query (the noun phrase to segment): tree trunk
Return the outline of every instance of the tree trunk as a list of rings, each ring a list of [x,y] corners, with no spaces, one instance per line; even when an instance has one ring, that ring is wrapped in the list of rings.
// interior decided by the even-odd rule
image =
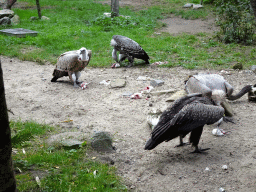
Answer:
[[[41,19],[41,8],[40,7],[39,0],[36,0],[36,2],[38,14],[39,19]]]
[[[119,0],[111,0],[111,17],[114,17],[119,16]]]
[[[6,7],[7,9],[11,9],[11,8],[13,5],[17,0],[6,0]]]
[[[13,170],[11,154],[12,153],[11,138],[11,133],[10,129],[9,124],[7,109],[5,97],[5,92],[4,88],[3,75],[1,64],[1,60],[0,63],[0,115],[0,123],[1,127],[0,132],[0,180],[0,191],[16,192],[16,182]]]
[[[256,0],[250,0],[250,3],[254,13],[255,18],[256,20]]]

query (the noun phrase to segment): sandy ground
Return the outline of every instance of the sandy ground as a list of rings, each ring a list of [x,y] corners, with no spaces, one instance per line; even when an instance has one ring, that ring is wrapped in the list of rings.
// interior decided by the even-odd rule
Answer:
[[[149,111],[158,108],[162,109],[171,104],[164,101],[171,95],[152,96],[148,99],[144,98],[135,100],[121,97],[123,93],[128,92],[134,93],[140,91],[150,84],[150,81],[137,81],[138,76],[146,76],[165,81],[164,85],[154,89],[154,91],[173,88],[179,90],[184,89],[184,80],[189,74],[201,71],[191,71],[180,68],[165,69],[152,67],[140,68],[136,67],[130,68],[105,69],[87,68],[82,73],[81,80],[89,82],[88,89],[83,90],[74,88],[67,78],[63,78],[57,83],[50,82],[54,66],[50,65],[39,65],[35,63],[1,56],[4,78],[7,104],[14,114],[9,114],[10,119],[32,120],[62,127],[62,131],[79,131],[91,134],[95,130],[111,132],[114,136],[114,144],[117,149],[115,153],[96,153],[97,159],[104,157],[112,159],[118,169],[118,174],[126,179],[128,187],[135,191],[218,191],[221,186],[227,191],[256,191],[256,129],[254,124],[256,117],[256,103],[249,103],[246,96],[234,102],[230,102],[235,114],[236,124],[226,123],[222,125],[223,130],[230,131],[230,134],[220,137],[213,136],[211,132],[215,126],[205,126],[199,146],[203,148],[210,148],[207,154],[191,154],[192,149],[189,145],[181,148],[173,148],[179,143],[178,139],[163,143],[151,151],[143,150],[146,141],[149,137],[151,131],[147,125],[146,120]],[[236,71],[230,70],[225,72],[204,70],[204,72],[210,72],[222,74],[234,87],[236,92],[247,84],[255,84],[256,80],[255,74],[249,71]],[[112,80],[123,77],[127,82],[125,87],[121,88],[111,89],[104,85],[98,84],[103,80]],[[69,119],[74,121],[71,123],[60,123]],[[227,170],[222,169],[222,165],[227,165]],[[154,104],[151,108],[148,103]],[[208,166],[209,171],[205,170]]]

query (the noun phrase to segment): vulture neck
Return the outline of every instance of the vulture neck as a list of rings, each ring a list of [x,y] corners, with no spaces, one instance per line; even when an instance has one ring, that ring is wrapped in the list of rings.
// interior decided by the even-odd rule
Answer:
[[[84,52],[80,54],[81,61],[87,61],[88,60],[87,55],[87,51],[84,51]]]
[[[252,88],[252,86],[250,85],[245,86],[244,88],[242,88],[240,92],[235,95],[231,95],[226,98],[229,100],[233,100],[231,101],[238,99],[244,95],[245,94],[249,92]]]

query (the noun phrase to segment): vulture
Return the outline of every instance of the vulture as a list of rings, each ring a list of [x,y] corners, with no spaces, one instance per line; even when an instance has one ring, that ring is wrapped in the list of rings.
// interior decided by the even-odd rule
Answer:
[[[111,40],[111,46],[113,46],[112,57],[117,63],[115,63],[115,64],[112,65],[112,67],[116,67],[117,64],[120,63],[127,58],[130,63],[129,64],[127,67],[129,67],[133,66],[134,58],[136,58],[144,60],[146,64],[149,64],[149,57],[147,54],[138,43],[131,39],[127,37],[119,35],[114,35]],[[117,51],[119,51],[119,60],[118,62],[117,55]]]
[[[248,92],[252,89],[252,85],[247,85],[241,89],[241,91],[235,95],[232,95],[234,88],[225,80],[223,76],[216,74],[197,74],[199,75],[194,75],[190,77],[189,78],[185,83],[185,87],[186,91],[188,94],[195,93],[201,93],[205,96],[210,97],[212,97],[212,91],[214,90],[218,90],[220,95],[215,98],[213,98],[217,104],[220,104],[222,99],[228,98],[227,99],[232,101],[238,99]]]
[[[149,150],[154,149],[158,145],[164,141],[168,142],[168,141],[180,136],[180,144],[176,147],[184,145],[183,139],[187,134],[191,132],[189,141],[196,149],[192,153],[202,153],[200,152],[210,149],[199,149],[198,145],[203,129],[204,125],[209,125],[217,122],[223,117],[224,113],[224,108],[217,105],[212,99],[207,97],[203,97],[201,93],[190,94],[179,99],[175,101],[173,105],[167,108],[161,115],[158,124],[154,128],[151,134],[151,138],[147,142],[144,149]]]
[[[234,89],[224,78],[223,76],[216,74],[210,74],[206,73],[208,74],[201,74],[190,76],[188,80],[186,81],[185,82],[185,87],[186,91],[188,94],[197,93],[202,93],[202,95],[211,98],[215,101],[216,104],[220,106],[225,99],[226,98],[232,101],[240,98],[247,93],[252,90],[253,86],[251,85],[247,85],[245,86],[235,95],[232,94]],[[219,125],[221,124],[223,120],[227,122],[229,121],[230,122],[234,123],[232,119],[231,119],[226,116],[224,116],[218,123],[217,130],[223,133],[226,133],[219,129]]]
[[[86,48],[82,47],[82,48],[78,50],[70,51],[64,53],[59,56],[57,62],[55,70],[54,68],[53,77],[51,81],[52,82],[56,82],[57,79],[62,77],[65,76],[69,76],[70,80],[74,83],[74,87],[80,87],[80,85],[82,82],[78,80],[81,75],[80,71],[82,71],[88,64],[90,60],[91,56],[91,50],[87,50]]]

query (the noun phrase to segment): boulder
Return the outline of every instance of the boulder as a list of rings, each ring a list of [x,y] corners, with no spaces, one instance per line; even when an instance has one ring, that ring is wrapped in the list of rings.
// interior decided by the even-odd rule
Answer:
[[[18,15],[14,15],[11,19],[11,23],[14,25],[16,25],[20,23],[20,17]]]
[[[65,133],[61,133],[54,135],[50,136],[46,141],[47,144],[51,146],[60,145],[67,145],[65,146],[72,145],[77,145],[79,141],[80,142],[83,142],[89,138],[90,137],[86,134],[82,132],[63,132]]]
[[[4,17],[0,19],[0,25],[10,25],[11,23],[11,19],[8,17]]]
[[[9,9],[2,9],[4,10],[0,10],[0,19],[6,17],[12,18],[14,15],[14,11],[13,11]]]
[[[91,144],[92,148],[98,151],[105,152],[112,152],[114,151],[114,147],[112,145],[112,137],[109,132],[98,131],[100,132],[95,132],[92,137],[91,140]]]

